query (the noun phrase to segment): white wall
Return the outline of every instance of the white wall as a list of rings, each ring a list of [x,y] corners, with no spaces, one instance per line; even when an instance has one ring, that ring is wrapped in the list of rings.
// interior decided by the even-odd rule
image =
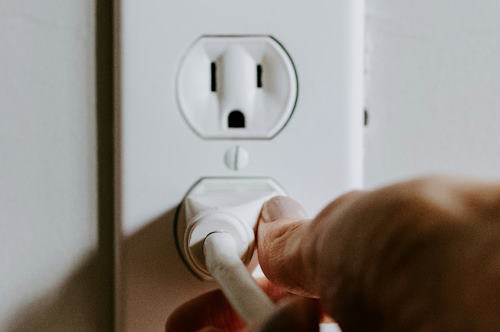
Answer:
[[[500,178],[500,4],[499,0],[419,0],[369,0],[367,6],[367,105],[370,115],[370,122],[365,134],[365,179],[368,186],[384,183],[396,179],[433,172],[450,172],[490,178]]]
[[[103,323],[98,304],[99,295],[95,291],[99,281],[95,255],[98,239],[96,185],[96,138],[94,40],[94,2],[85,0],[0,0],[0,331],[55,331],[94,330]]]
[[[98,249],[96,182],[96,143],[94,79],[94,1],[78,0],[0,0],[0,330],[25,331],[95,330],[104,323],[97,290],[100,276],[95,255]],[[369,186],[428,172],[450,171],[493,178],[500,178],[500,94],[497,90],[500,86],[500,2],[493,0],[472,1],[468,0],[398,0],[369,0],[367,5],[367,106],[370,113],[370,122],[365,135],[365,179]]]

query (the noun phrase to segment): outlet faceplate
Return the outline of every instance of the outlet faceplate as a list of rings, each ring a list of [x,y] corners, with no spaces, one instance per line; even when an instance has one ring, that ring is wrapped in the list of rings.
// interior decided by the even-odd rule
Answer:
[[[119,87],[116,99],[120,108],[117,114],[117,207],[116,324],[118,331],[161,331],[169,314],[180,304],[215,287],[214,283],[201,281],[186,267],[176,248],[173,225],[177,208],[190,188],[202,177],[270,177],[286,189],[288,195],[300,201],[312,216],[336,196],[352,188],[360,188],[362,181],[363,72],[363,45],[364,17],[362,0],[268,0],[238,1],[230,0],[204,1],[120,0],[118,23]],[[187,51],[199,37],[209,35],[238,35],[273,36],[285,46],[297,70],[300,84],[300,95],[292,115],[283,129],[271,139],[249,139],[234,141],[234,136],[216,139],[206,139],[193,133],[182,114],[178,97],[178,75]],[[234,167],[227,167],[227,155],[234,156]],[[239,159],[244,159],[246,167],[239,167]],[[211,87],[204,77],[204,90]],[[245,158],[238,154],[244,150]]]
[[[281,44],[271,36],[242,36],[205,36],[198,39],[188,50],[181,64],[177,80],[177,95],[180,109],[187,122],[197,134],[204,138],[263,139],[272,138],[282,129],[292,114],[296,104],[298,87],[296,70],[289,55]]]

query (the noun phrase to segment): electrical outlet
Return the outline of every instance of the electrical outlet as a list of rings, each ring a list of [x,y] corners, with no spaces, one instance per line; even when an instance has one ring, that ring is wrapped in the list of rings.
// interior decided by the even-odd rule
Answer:
[[[187,194],[180,208],[174,225],[177,244],[180,253],[191,270],[200,278],[206,280],[213,280],[206,268],[202,248],[204,239],[208,234],[219,231],[224,231],[231,234],[244,251],[238,252],[238,254],[251,271],[255,268],[255,264],[250,265],[254,247],[254,232],[262,204],[269,199],[277,195],[284,196],[285,192],[273,179],[263,178],[208,178],[201,180],[193,186]]]
[[[269,178],[285,189],[288,195],[300,201],[312,216],[337,195],[362,185],[363,71],[363,45],[364,17],[362,0],[257,0],[244,2],[231,0],[203,1],[120,0],[117,22],[119,33],[117,48],[119,68],[117,98],[117,148],[116,292],[116,325],[118,331],[163,331],[167,316],[180,304],[217,286],[213,282],[201,281],[185,264],[176,245],[174,222],[181,211],[178,207],[196,183],[202,178]],[[297,94],[297,76],[300,90]]]
[[[271,36],[244,36],[205,36],[198,39],[188,50],[181,64],[177,82],[177,95],[180,109],[191,128],[203,138],[225,138],[268,139],[276,135],[285,125],[292,114],[297,98],[297,74],[291,58],[283,46]]]

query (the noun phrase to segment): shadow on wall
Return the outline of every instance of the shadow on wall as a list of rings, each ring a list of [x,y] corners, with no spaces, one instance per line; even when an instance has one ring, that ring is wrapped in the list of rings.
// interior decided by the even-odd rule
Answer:
[[[99,310],[104,306],[107,301],[108,293],[104,293],[100,290],[99,277],[99,263],[96,255],[93,255],[82,264],[62,285],[23,307],[15,314],[8,326],[7,331],[11,332],[46,331],[95,331],[104,330],[102,326],[107,326],[108,319],[106,310]]]
[[[122,323],[129,331],[157,331],[162,329],[170,312],[178,305],[188,299],[215,287],[212,282],[201,282],[189,271],[180,257],[176,247],[174,235],[174,227],[175,209],[171,209],[125,240],[121,260],[122,264],[121,278],[126,281],[126,289],[122,290],[123,302],[125,310]]]
[[[158,324],[164,324],[170,311],[169,303],[184,301],[187,295],[193,296],[212,287],[212,283],[201,283],[194,278],[181,260],[175,247],[173,223],[176,209],[171,209],[123,241],[125,260],[123,256],[121,261],[130,266],[123,266],[123,277],[132,287],[127,290],[127,295],[124,300],[128,312],[134,312],[134,317],[126,316],[124,324],[130,330],[158,330]],[[102,276],[102,263],[106,262],[106,258],[102,259],[97,255],[93,255],[75,271],[63,285],[22,308],[15,315],[9,325],[8,332],[48,331],[109,331],[109,311],[105,310],[110,290],[103,292],[100,281]],[[186,283],[191,284],[191,289],[186,287]],[[202,287],[192,287],[193,283]],[[176,287],[170,287],[176,282]]]
[[[113,265],[114,235],[114,186],[113,182],[114,174],[114,129],[113,97],[114,93],[113,70],[114,66],[113,51],[113,1],[98,1],[93,2],[95,18],[95,77],[96,111],[98,178],[98,241],[97,252],[93,253],[89,258],[80,264],[67,280],[56,286],[49,292],[21,308],[13,316],[8,325],[7,331],[15,332],[34,331],[113,331],[114,295],[113,289],[114,269]]]

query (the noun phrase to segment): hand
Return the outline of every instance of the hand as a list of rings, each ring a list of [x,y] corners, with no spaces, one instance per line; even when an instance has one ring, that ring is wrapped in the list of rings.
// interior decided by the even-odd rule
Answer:
[[[336,320],[344,331],[388,330],[425,331],[449,330],[480,331],[500,330],[500,186],[446,178],[426,178],[399,184],[369,192],[352,192],[341,197],[330,204],[312,221],[307,220],[300,204],[288,198],[275,198],[264,205],[257,233],[258,256],[263,270],[275,289],[280,289],[304,296],[320,298],[322,308]],[[318,320],[318,313],[311,302],[301,302],[305,304],[287,321],[301,320],[304,330],[311,330]],[[234,313],[226,316],[225,323],[216,326],[223,329],[243,327],[230,324],[238,320]],[[180,316],[177,310],[169,320],[170,324],[179,323]],[[211,316],[231,311],[229,307],[222,307]],[[207,318],[204,323],[200,321],[198,327],[214,325]],[[270,317],[270,322],[280,320],[279,315]],[[261,326],[261,331],[266,329],[265,321]]]
[[[207,293],[187,302],[175,310],[168,320],[166,330],[169,331],[202,331],[206,332],[213,331],[239,331],[245,328],[243,321],[240,319],[220,290],[216,290]],[[319,317],[319,305],[317,301],[298,297],[289,293],[284,289],[276,286],[269,282],[266,278],[256,280],[258,284],[273,302],[285,301],[273,315],[270,319],[264,322],[258,322],[253,326],[247,326],[245,330],[250,331],[314,331],[318,329]]]

